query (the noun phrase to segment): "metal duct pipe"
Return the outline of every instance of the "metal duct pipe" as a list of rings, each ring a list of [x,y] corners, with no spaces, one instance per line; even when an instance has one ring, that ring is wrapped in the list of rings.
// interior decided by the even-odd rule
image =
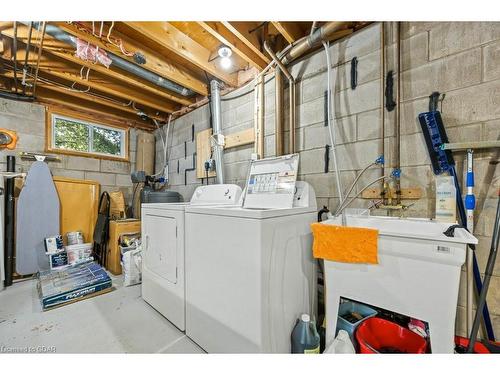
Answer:
[[[195,92],[176,83],[160,76],[122,58],[110,52],[106,51],[107,55],[112,61],[112,65],[146,80],[158,86],[169,90],[186,97],[196,94]],[[60,41],[71,45],[76,48],[76,43],[75,38],[70,34],[65,32],[56,26],[52,25],[46,25],[46,33]]]
[[[284,130],[283,123],[283,76],[278,67],[275,70],[275,155],[280,156],[284,154],[284,147],[283,134]]]
[[[224,176],[223,159],[224,153],[223,151],[224,147],[222,137],[222,118],[220,88],[220,84],[216,80],[212,80],[210,84],[211,92],[211,107],[212,113],[213,135],[213,147],[214,155],[216,166],[216,179],[218,184],[224,184]]]
[[[283,57],[282,61],[285,65],[289,63],[298,57],[305,53],[310,49],[316,45],[318,45],[321,41],[325,40],[334,33],[345,28],[348,24],[348,22],[329,22],[317,29],[308,36],[298,41],[296,45]]]
[[[265,49],[276,63],[281,71],[284,73],[288,80],[289,84],[289,149],[288,151],[290,154],[295,152],[295,83],[294,78],[282,62],[272,50],[265,40],[264,45]]]

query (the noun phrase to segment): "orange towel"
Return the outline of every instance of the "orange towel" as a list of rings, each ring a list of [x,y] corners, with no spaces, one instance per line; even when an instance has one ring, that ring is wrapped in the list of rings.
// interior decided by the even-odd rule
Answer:
[[[349,227],[339,226],[317,223],[312,223],[311,228],[314,236],[313,251],[314,257],[332,261],[348,263],[359,263],[378,264],[378,230],[369,228]]]

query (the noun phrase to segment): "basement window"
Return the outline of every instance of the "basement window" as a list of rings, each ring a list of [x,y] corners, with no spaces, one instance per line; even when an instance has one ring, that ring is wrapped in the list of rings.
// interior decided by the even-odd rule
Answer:
[[[48,133],[50,137],[48,144],[49,151],[70,154],[78,154],[84,156],[93,156],[105,158],[127,159],[127,155],[128,133],[125,129],[90,122],[83,120],[52,113],[50,117],[50,130]]]

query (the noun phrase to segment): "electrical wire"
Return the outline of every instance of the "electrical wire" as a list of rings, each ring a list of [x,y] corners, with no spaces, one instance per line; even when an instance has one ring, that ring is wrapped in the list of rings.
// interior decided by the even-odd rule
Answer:
[[[331,91],[332,93],[331,80],[331,64],[330,57],[329,42],[322,42],[325,51],[327,67],[327,103],[328,101],[327,109],[328,127],[329,133],[334,166],[335,170],[335,179],[337,187],[339,198],[339,206],[340,208],[343,200],[343,192],[340,180],[340,171],[338,165],[336,150],[336,143],[335,130],[333,129],[331,108],[332,104],[332,98]],[[346,219],[343,215],[343,221]]]
[[[87,72],[85,76],[85,78],[83,72],[86,67],[84,66],[82,66],[80,70],[80,79],[87,81],[88,81],[90,72],[90,68],[87,67]],[[88,84],[86,90],[79,90],[74,87],[77,83],[78,82],[74,81],[71,86],[71,91],[83,93],[89,92],[91,88]]]
[[[98,63],[98,57],[99,47],[100,46],[96,45],[96,50],[94,56],[94,61],[92,62],[94,65]],[[101,21],[100,31],[99,35],[99,39],[103,39],[102,38],[103,31],[104,21]],[[94,23],[93,24],[94,26]]]
[[[91,91],[83,92],[82,90],[82,93],[86,93],[88,95],[108,101],[117,104],[121,105],[125,107],[129,106],[134,102],[130,101],[129,103],[124,103],[115,99],[99,94],[95,92],[89,92]],[[65,89],[69,91],[78,91],[80,90],[75,90],[71,88],[71,86],[64,85],[64,84],[42,77],[38,76],[38,80],[41,82],[58,87]],[[12,69],[14,69],[15,68],[11,65],[6,63],[4,65]],[[33,74],[27,73],[28,76],[33,77]]]
[[[115,21],[112,21],[112,23],[108,31],[107,36],[106,38],[109,43],[118,48],[119,48],[123,55],[130,57],[135,55],[133,53],[126,51],[124,47],[123,46],[123,41],[120,39],[115,39],[119,44],[114,43],[111,39],[110,37],[113,29],[114,27]]]
[[[160,127],[157,120],[156,119],[152,119],[158,131],[159,131],[162,143],[163,151],[163,168],[157,173],[151,176],[155,177],[159,175],[163,174],[167,181],[168,181],[168,176],[169,175],[165,176],[165,171],[167,170],[166,174],[167,172],[168,174],[168,152],[167,154],[168,146],[168,142],[170,130],[172,115],[173,114],[170,114],[167,122],[167,126],[166,137],[163,131],[163,127]]]

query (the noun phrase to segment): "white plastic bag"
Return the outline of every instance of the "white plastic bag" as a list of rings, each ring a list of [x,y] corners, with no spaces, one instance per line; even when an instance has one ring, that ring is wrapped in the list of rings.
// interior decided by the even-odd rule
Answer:
[[[124,277],[124,286],[129,286],[141,283],[142,277],[142,250],[139,245],[135,250],[131,250],[127,251],[122,254],[122,260],[121,264]]]
[[[324,354],[356,354],[355,349],[353,345],[349,336],[348,332],[344,330],[340,330],[337,336],[331,344],[326,347]]]

